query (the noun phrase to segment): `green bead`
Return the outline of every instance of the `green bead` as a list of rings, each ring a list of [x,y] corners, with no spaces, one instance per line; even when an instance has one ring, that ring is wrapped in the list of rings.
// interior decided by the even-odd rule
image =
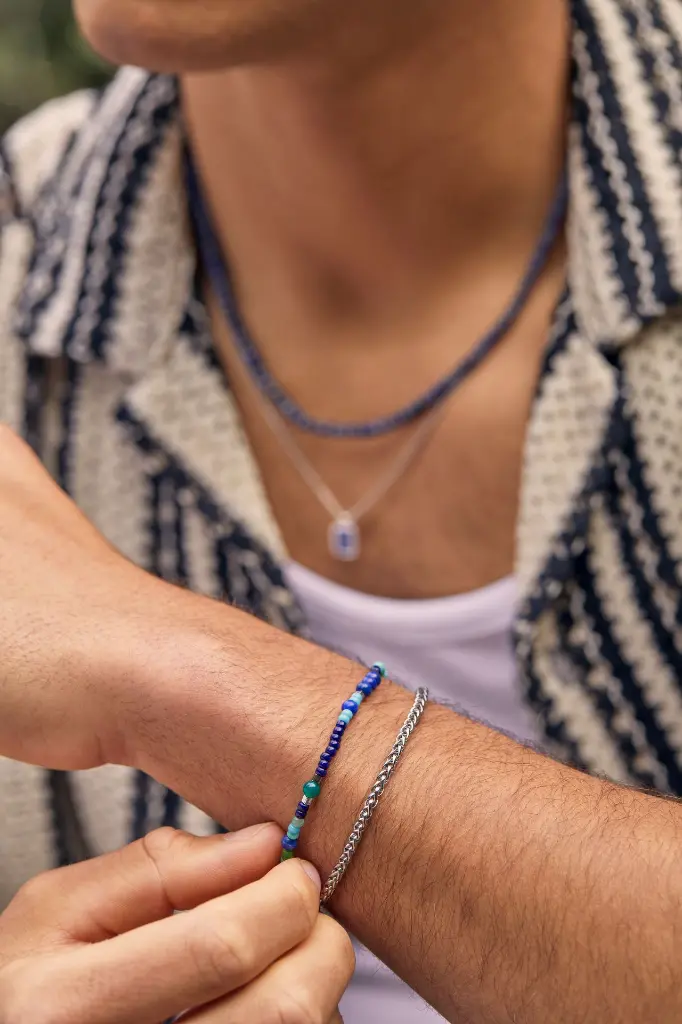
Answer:
[[[321,790],[320,783],[314,780],[310,780],[303,785],[303,794],[310,799],[314,799],[319,795]]]
[[[380,672],[382,678],[385,678],[387,670],[385,664],[382,662],[375,662],[373,666],[375,668]]]
[[[294,851],[282,850],[280,861],[283,862],[294,858]]]

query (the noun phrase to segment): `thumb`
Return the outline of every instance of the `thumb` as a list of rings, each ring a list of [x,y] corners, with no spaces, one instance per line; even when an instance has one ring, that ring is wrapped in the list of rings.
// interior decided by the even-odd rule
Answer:
[[[71,942],[98,942],[170,915],[177,910],[186,910],[241,887],[263,876],[276,863],[282,831],[275,824],[263,824],[224,836],[198,837],[165,827],[121,849],[86,862],[49,872],[29,883],[5,912],[4,924],[12,930],[12,923],[6,916],[18,914],[24,921],[15,931],[30,938],[33,949],[58,937],[61,945],[66,935]]]

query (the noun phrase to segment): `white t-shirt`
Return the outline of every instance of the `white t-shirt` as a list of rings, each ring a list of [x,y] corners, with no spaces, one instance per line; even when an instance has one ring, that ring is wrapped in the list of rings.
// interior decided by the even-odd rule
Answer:
[[[381,598],[357,592],[326,580],[294,562],[286,570],[287,581],[304,610],[311,633],[317,643],[369,664],[379,659],[385,663],[390,677],[413,688],[427,684],[431,697],[459,707],[470,714],[523,740],[536,741],[538,732],[532,714],[523,702],[517,679],[510,634],[516,603],[516,581],[511,577],[471,593],[441,599],[410,601]],[[357,971],[340,1007],[345,1024],[433,1024],[444,1020],[363,947],[357,947]]]

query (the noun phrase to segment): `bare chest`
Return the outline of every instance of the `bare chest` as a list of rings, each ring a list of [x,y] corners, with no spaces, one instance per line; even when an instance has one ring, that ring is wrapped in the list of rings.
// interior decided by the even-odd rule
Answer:
[[[468,592],[513,572],[517,515],[526,429],[539,369],[539,354],[520,339],[497,354],[449,400],[443,415],[416,456],[385,493],[358,520],[360,551],[356,560],[345,562],[333,556],[328,543],[331,515],[263,415],[263,401],[235,356],[228,354],[226,361],[230,382],[241,411],[244,428],[290,557],[329,579],[365,592],[398,598],[426,598]],[[303,458],[335,496],[340,506],[348,509],[360,502],[399,459],[416,425],[376,439],[343,440],[319,438],[286,428]]]

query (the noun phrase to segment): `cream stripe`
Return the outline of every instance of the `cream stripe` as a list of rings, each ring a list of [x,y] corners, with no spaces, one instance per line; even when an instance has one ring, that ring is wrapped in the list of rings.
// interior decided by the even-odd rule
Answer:
[[[587,768],[594,772],[601,772],[615,781],[628,782],[632,780],[615,744],[603,725],[584,687],[575,680],[573,667],[566,665],[563,671],[555,656],[559,641],[553,616],[547,613],[539,623],[534,668],[542,679],[543,694],[551,700],[552,707],[551,720],[563,723],[570,737],[577,743]]]
[[[670,264],[671,275],[677,287],[682,287],[682,167],[667,144],[652,101],[650,85],[642,76],[637,48],[628,32],[622,13],[622,4],[613,0],[602,0],[594,6],[594,16],[600,28],[600,35],[609,60],[613,81],[619,97],[637,165],[645,183],[647,193]],[[642,32],[642,45],[655,44],[655,32],[651,24],[647,33]],[[640,262],[645,256],[644,249],[639,256]],[[657,312],[655,304],[648,312]]]
[[[215,538],[205,519],[192,504],[193,498],[189,492],[181,492],[178,499],[183,505],[184,548],[188,567],[188,573],[193,591],[213,597],[218,597],[221,589],[217,579],[215,553]]]
[[[46,795],[44,770],[0,757],[0,910],[9,902],[17,888],[37,873],[46,870],[54,865],[54,849],[50,818]]]
[[[682,5],[679,0],[659,0],[660,7],[665,19],[669,26],[671,31],[675,35],[678,45],[682,47]],[[678,68],[678,72],[682,70]]]
[[[132,107],[145,81],[145,75],[140,74],[121,77],[107,95],[98,117],[98,123],[108,123],[113,126],[101,143],[101,150],[89,165],[77,200],[70,211],[70,226],[69,243],[63,267],[59,290],[51,295],[51,301],[38,323],[36,331],[31,339],[32,350],[40,354],[55,354],[59,349],[64,330],[74,308],[74,303],[82,282],[88,241],[92,228],[94,211],[113,150],[118,138],[117,127]]]
[[[204,355],[193,350],[187,338],[177,341],[164,364],[148,373],[127,395],[126,402],[164,448],[186,466],[232,515],[248,525],[254,536],[281,560],[285,557],[284,543],[268,501],[256,462],[243,430],[234,400],[227,390],[220,373],[208,365]]]
[[[618,735],[630,741],[635,750],[633,769],[643,775],[648,775],[662,792],[670,789],[667,774],[651,751],[645,732],[632,707],[624,698],[620,680],[615,677],[611,666],[601,653],[600,640],[591,625],[584,604],[584,594],[578,588],[574,588],[571,597],[571,608],[574,624],[570,632],[569,641],[578,648],[583,649],[590,665],[584,684],[591,693],[601,692],[605,694],[614,710],[611,725]]]
[[[144,456],[130,440],[114,415],[120,397],[121,383],[103,365],[94,363],[82,368],[83,380],[74,397],[73,426],[70,436],[72,470],[69,483],[74,499],[85,514],[115,547],[137,564],[147,567],[148,547],[149,488],[146,475]]]
[[[569,243],[569,276],[581,327],[592,338],[603,340],[611,336],[613,323],[623,324],[630,313],[624,296],[613,251],[613,239],[607,227],[607,219],[592,181],[592,172],[586,163],[578,128],[571,128],[569,150],[569,172],[571,184],[571,200],[568,223]]]
[[[574,36],[574,55],[579,71],[581,89],[588,107],[590,131],[602,153],[605,170],[608,174],[612,190],[618,200],[618,207],[623,220],[623,232],[628,243],[629,256],[636,265],[640,287],[640,300],[645,310],[658,311],[655,295],[655,283],[651,263],[651,255],[647,252],[642,227],[642,216],[636,204],[625,166],[620,158],[612,133],[612,125],[606,115],[599,80],[592,67],[585,34],[579,31]],[[627,333],[627,329],[614,323],[614,329]],[[620,340],[622,333],[612,340]]]
[[[94,853],[102,853],[117,849],[129,841],[133,812],[133,799],[135,772],[130,768],[112,765],[106,765],[99,768],[72,773],[71,778],[77,812],[86,832],[86,837],[94,848]]]
[[[11,251],[11,259],[0,257],[0,420],[18,431],[22,428],[24,415],[25,368],[25,351],[22,342],[12,334],[10,326],[12,317],[11,310],[22,281],[31,247],[31,233],[24,224],[11,223],[0,231],[0,255]]]

